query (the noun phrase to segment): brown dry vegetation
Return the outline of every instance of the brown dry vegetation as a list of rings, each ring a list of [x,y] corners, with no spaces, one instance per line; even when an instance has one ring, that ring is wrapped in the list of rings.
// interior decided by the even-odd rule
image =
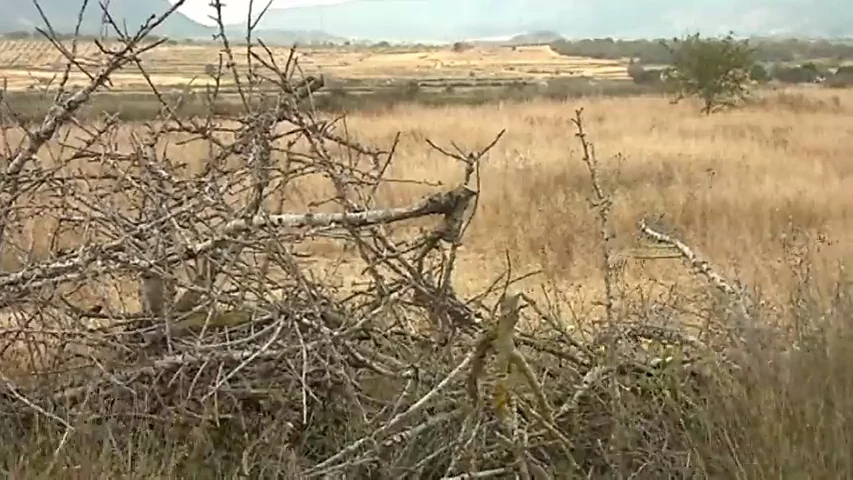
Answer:
[[[849,446],[853,441],[853,342],[847,266],[851,256],[853,92],[797,89],[763,93],[743,108],[707,117],[691,104],[673,106],[660,97],[594,98],[431,108],[404,104],[379,113],[352,113],[333,128],[346,142],[333,141],[316,123],[330,116],[287,110],[276,132],[289,132],[271,153],[267,179],[257,170],[268,109],[213,121],[214,127],[243,126],[253,150],[233,151],[213,168],[217,142],[244,142],[225,132],[188,134],[189,127],[167,114],[148,124],[124,123],[90,134],[102,122],[86,118],[58,130],[37,150],[33,170],[12,171],[17,146],[36,141],[18,125],[5,131],[0,193],[15,210],[5,210],[0,301],[5,319],[0,354],[0,469],[11,478],[203,477],[216,478],[465,478],[466,473],[521,478],[845,478],[853,474]],[[322,212],[415,205],[428,194],[454,190],[477,200],[472,223],[461,237],[454,224],[459,208],[436,207],[446,223],[417,218],[357,229],[348,223],[331,239],[322,228],[301,232],[291,224],[275,229],[258,213],[259,229],[193,251],[219,267],[225,280],[204,287],[211,320],[218,305],[251,320],[216,325],[218,330],[152,347],[114,324],[139,311],[153,330],[170,324],[170,315],[144,305],[135,285],[181,272],[154,260],[159,241],[178,231],[192,246],[227,228],[210,220],[234,220],[254,196],[238,189],[266,182],[265,213]],[[690,252],[652,243],[656,231],[670,232],[711,261],[710,284],[683,266]],[[460,155],[479,170],[466,190],[459,189],[465,163],[427,145],[428,140],[448,151],[478,152],[505,132],[483,157]],[[413,243],[431,253],[425,269],[407,271],[416,255],[401,250]],[[614,241],[605,240],[598,214],[611,198]],[[382,180],[371,180],[363,161],[392,158]],[[393,156],[356,154],[354,144],[393,148]],[[144,210],[142,239],[121,215]],[[510,288],[499,280],[510,266],[514,277],[537,271]],[[585,165],[584,140],[594,141],[597,164]],[[525,375],[507,377],[497,363],[508,362]],[[156,197],[150,214],[137,199],[144,193]],[[87,228],[60,229],[64,214]],[[579,107],[588,137],[576,138]],[[91,153],[80,146],[87,134],[98,140]],[[114,246],[68,253],[82,243]],[[222,199],[209,192],[234,181]],[[162,125],[180,126],[180,134],[157,131]],[[27,283],[28,274],[47,283],[42,288]],[[89,369],[56,373],[85,361]],[[497,278],[498,288],[476,300]],[[497,358],[478,355],[491,345]],[[337,194],[339,203],[314,204]],[[98,331],[86,315],[107,325]],[[641,218],[653,229],[637,229]]]
[[[487,144],[497,129],[506,128],[508,132],[484,162],[480,210],[466,243],[466,255],[479,256],[480,266],[471,280],[488,273],[490,252],[509,250],[517,265],[543,269],[549,277],[593,286],[599,260],[590,254],[598,243],[598,232],[586,200],[590,192],[571,122],[575,108],[585,108],[588,128],[598,147],[598,155],[619,175],[611,181],[617,192],[614,219],[621,253],[629,260],[637,246],[633,235],[638,217],[659,215],[709,257],[739,268],[744,281],[774,293],[786,290],[781,239],[793,229],[825,234],[836,243],[826,250],[837,261],[851,256],[853,204],[844,194],[853,186],[851,165],[853,92],[794,91],[768,94],[753,106],[704,119],[696,113],[694,105],[672,107],[662,98],[588,98],[563,102],[540,101],[476,107],[423,108],[402,106],[382,115],[349,115],[347,124],[356,138],[373,142],[389,142],[398,130],[403,132],[394,173],[396,177],[451,182],[457,173],[454,165],[435,152],[424,151],[424,139],[452,139],[472,149]],[[424,193],[424,189],[400,185],[386,188],[391,202],[407,202]]]
[[[404,181],[381,186],[378,199],[385,205],[407,205],[443,184],[452,185],[460,174],[458,163],[427,146],[427,140],[449,139],[473,150],[487,145],[501,128],[508,131],[483,161],[479,211],[465,242],[458,279],[469,293],[478,290],[502,271],[505,250],[517,268],[539,270],[548,280],[584,288],[585,298],[594,298],[601,283],[599,258],[590,255],[600,239],[589,204],[586,167],[577,159],[578,147],[571,121],[575,109],[583,106],[599,155],[616,176],[611,181],[616,193],[614,215],[618,255],[628,266],[627,275],[654,252],[633,238],[638,218],[664,215],[663,223],[674,226],[687,241],[728,270],[737,272],[744,282],[759,288],[777,304],[785,303],[792,287],[789,267],[783,260],[786,239],[793,230],[827,238],[821,257],[824,269],[851,259],[853,202],[845,194],[853,185],[853,172],[848,161],[853,127],[847,119],[853,110],[853,93],[845,91],[794,90],[765,94],[751,106],[707,118],[697,115],[694,104],[671,106],[660,97],[588,98],[563,102],[538,101],[479,106],[425,107],[405,104],[380,113],[354,113],[346,116],[347,133],[354,139],[369,145],[391,145],[398,132],[401,136],[389,174]],[[189,136],[176,134],[162,139],[172,155],[199,172],[209,154],[205,141],[185,142]],[[296,197],[288,198],[287,208],[303,208],[332,194],[328,184],[313,178],[299,182]],[[38,252],[46,251],[52,222],[40,227],[37,220],[29,231]],[[677,259],[663,257],[641,266],[671,274],[681,271]],[[129,148],[129,138],[140,132],[144,125],[129,123],[120,128],[115,140],[120,148]],[[50,158],[61,158],[69,153],[58,146],[65,141],[49,143]],[[63,139],[79,137],[81,133],[73,127],[58,134]],[[16,145],[21,134],[9,131],[6,141]]]
[[[635,237],[637,218],[663,215],[662,224],[676,227],[679,235],[731,274],[760,289],[773,311],[785,313],[767,318],[794,323],[815,321],[838,292],[838,268],[851,258],[851,215],[853,204],[848,194],[853,177],[849,162],[853,129],[849,119],[853,93],[796,90],[768,95],[746,108],[705,118],[691,105],[672,107],[661,98],[592,98],[563,103],[544,101],[485,106],[429,108],[403,105],[383,114],[352,114],[346,121],[351,136],[368,144],[389,145],[398,131],[402,133],[390,177],[453,184],[459,175],[459,164],[424,146],[426,139],[450,139],[473,149],[490,143],[496,131],[506,127],[507,133],[483,161],[479,211],[460,254],[456,285],[465,295],[485,288],[505,267],[505,251],[517,270],[542,270],[522,283],[533,297],[539,296],[538,284],[553,287],[576,311],[593,312],[592,303],[601,297],[600,238],[588,201],[591,191],[570,120],[576,107],[585,108],[587,125],[609,178],[608,183],[616,190],[614,216],[618,257],[624,264],[625,284],[640,288],[626,293],[635,298],[665,294],[675,285],[686,298],[698,287],[677,259],[653,249]],[[726,435],[743,435],[737,446],[705,445],[700,448],[721,448],[736,461],[735,454],[784,457],[763,458],[766,464],[736,467],[742,477],[811,474],[813,478],[850,471],[840,451],[825,458],[812,456],[842,448],[849,434],[832,421],[846,426],[844,418],[853,406],[845,401],[852,383],[843,365],[848,345],[820,344],[794,361],[792,384],[768,382],[757,392],[737,392],[736,405],[712,404],[710,413]],[[381,187],[380,202],[386,205],[406,205],[435,189],[425,185],[393,183]],[[296,210],[327,194],[327,186],[315,179],[302,183],[287,203]],[[198,170],[207,154],[204,142],[171,147],[171,154]],[[818,255],[802,254],[801,260],[814,263],[814,276],[805,279],[792,264],[793,249],[804,246],[820,250]],[[322,259],[311,268],[330,282],[345,282],[353,272],[337,263],[333,272],[324,269]],[[30,232],[37,251],[44,251],[51,232],[36,219]],[[114,472],[121,467],[104,465],[83,472]],[[124,125],[118,141],[137,130],[142,126]],[[707,392],[716,402],[734,401],[726,395]],[[126,297],[116,300],[130,310],[138,307]],[[847,312],[833,311],[829,317],[843,321]],[[150,439],[141,439],[144,448],[158,449]],[[331,256],[328,245],[312,253]],[[806,239],[804,244],[793,245],[794,236]],[[157,463],[146,468],[172,468]],[[141,463],[151,461],[143,450]]]

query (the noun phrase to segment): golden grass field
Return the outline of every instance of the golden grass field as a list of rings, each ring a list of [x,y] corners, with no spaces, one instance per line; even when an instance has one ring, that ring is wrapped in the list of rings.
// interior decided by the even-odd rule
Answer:
[[[588,99],[559,103],[540,101],[520,104],[432,109],[401,107],[385,115],[352,115],[348,124],[364,140],[388,143],[398,129],[404,132],[395,172],[397,176],[452,182],[460,167],[425,148],[424,138],[447,142],[454,140],[474,150],[488,144],[496,132],[505,127],[508,132],[484,163],[480,211],[467,240],[468,276],[475,282],[501,266],[502,252],[508,249],[517,267],[542,268],[547,278],[574,284],[595,284],[600,270],[598,226],[587,202],[591,188],[570,120],[576,108],[583,107],[591,141],[595,142],[609,182],[617,189],[614,219],[620,254],[627,262],[627,273],[638,272],[636,254],[645,251],[635,234],[637,220],[664,215],[662,222],[731,275],[736,267],[745,282],[753,282],[771,294],[788,290],[788,275],[781,238],[792,229],[826,235],[825,262],[850,259],[853,254],[853,201],[848,193],[853,186],[853,122],[853,92],[797,91],[768,94],[760,104],[710,117],[700,115],[694,104],[672,106],[663,98]],[[685,272],[678,259],[646,261],[645,269]],[[395,203],[410,199],[418,192],[404,185],[390,190]],[[622,153],[622,161],[611,158]]]
[[[466,241],[458,275],[464,290],[482,289],[504,269],[504,252],[509,252],[517,272],[541,269],[542,274],[527,281],[529,287],[548,282],[577,290],[592,302],[600,292],[600,240],[594,214],[587,202],[591,189],[570,118],[582,106],[591,141],[595,142],[608,184],[616,188],[614,215],[618,249],[628,279],[636,280],[653,273],[665,280],[692,281],[678,258],[644,259],[655,252],[637,238],[636,222],[641,218],[658,219],[714,263],[783,304],[793,282],[784,259],[783,237],[794,230],[825,238],[821,259],[828,272],[836,272],[835,262],[846,261],[853,255],[853,200],[848,193],[853,187],[853,165],[850,154],[853,143],[853,91],[796,90],[762,93],[759,100],[745,108],[706,117],[691,103],[674,106],[661,97],[588,98],[564,102],[545,101],[434,108],[404,105],[385,113],[352,113],[347,119],[349,132],[363,143],[388,147],[399,130],[402,134],[391,177],[453,184],[461,178],[461,166],[427,147],[426,138],[445,145],[453,141],[473,150],[486,146],[503,127],[508,132],[484,160],[480,208]],[[386,205],[405,205],[436,188],[399,182],[385,186],[381,197]],[[198,142],[170,148],[170,154],[200,165],[208,147]],[[36,241],[49,238],[34,224],[30,233]],[[308,190],[315,199],[325,196],[321,189]],[[138,127],[127,124],[123,136]],[[309,197],[291,207],[299,210]]]
[[[546,46],[516,47],[479,47],[456,53],[448,46],[426,50],[392,50],[328,48],[299,48],[298,53],[299,61],[306,74],[323,74],[335,78],[359,79],[420,78],[430,77],[453,78],[487,78],[502,77],[543,78],[584,76],[605,79],[627,79],[626,62],[578,57],[561,56]],[[222,48],[217,45],[196,44],[163,45],[141,56],[155,84],[162,87],[181,87],[192,81],[194,86],[203,86],[211,80],[204,73],[206,64],[216,64]],[[7,78],[9,90],[27,90],[49,81],[64,64],[64,58],[48,42],[39,40],[1,40],[0,45],[0,75]],[[136,71],[117,72],[112,78],[117,90],[148,90],[145,81]],[[97,65],[101,54],[93,42],[81,42],[77,49],[83,64]],[[271,47],[277,62],[283,65],[291,49],[284,47]],[[82,84],[87,79],[82,73],[72,76],[72,83]],[[245,62],[245,53],[236,48],[237,63]]]

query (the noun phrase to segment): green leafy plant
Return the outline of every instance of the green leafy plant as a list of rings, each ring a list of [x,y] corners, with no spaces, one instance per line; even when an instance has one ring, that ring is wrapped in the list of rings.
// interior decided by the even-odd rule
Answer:
[[[678,39],[673,39],[672,44],[665,44],[672,55],[672,63],[665,71],[665,76],[670,86],[678,95],[674,102],[690,97],[697,97],[703,102],[702,113],[709,114],[727,106],[731,106],[748,95],[749,71],[753,64],[752,56],[753,52],[746,40],[736,40],[732,33],[720,38],[703,38],[697,33]]]

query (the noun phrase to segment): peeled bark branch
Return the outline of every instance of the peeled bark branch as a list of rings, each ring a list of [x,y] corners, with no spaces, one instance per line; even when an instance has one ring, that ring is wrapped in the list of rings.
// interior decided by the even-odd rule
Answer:
[[[657,242],[674,248],[689,266],[704,277],[716,288],[728,297],[736,301],[743,309],[742,313],[746,316],[747,310],[751,304],[751,301],[746,293],[740,288],[727,280],[721,275],[715,271],[713,267],[707,261],[702,259],[686,244],[678,239],[664,233],[656,231],[647,225],[645,220],[641,220],[638,226],[641,232],[651,239]]]
[[[252,221],[238,220],[227,223],[218,237],[187,247],[178,247],[166,256],[168,264],[189,260],[227,241],[231,235],[257,227],[290,228],[321,227],[363,227],[397,222],[432,215],[441,215],[453,218],[466,209],[476,192],[463,186],[449,192],[434,194],[411,206],[349,213],[318,213],[267,215],[256,216]],[[142,269],[149,269],[155,266],[151,261],[137,258],[123,249],[123,242],[118,241],[107,244],[86,247],[85,254],[69,259],[33,266],[17,272],[0,275],[0,287],[3,291],[2,297],[13,296],[18,290],[52,285],[79,278],[85,275],[96,275],[118,270],[129,266]],[[93,265],[95,271],[83,271]],[[4,305],[7,299],[0,300],[0,306]]]

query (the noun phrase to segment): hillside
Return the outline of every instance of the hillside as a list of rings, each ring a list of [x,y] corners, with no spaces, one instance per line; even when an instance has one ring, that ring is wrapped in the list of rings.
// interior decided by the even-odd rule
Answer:
[[[849,8],[849,0],[757,0],[747,3],[737,0],[657,0],[653,2],[639,2],[628,0],[601,0],[594,2],[575,0],[468,0],[464,2],[453,0],[389,0],[381,1],[353,0],[345,3],[270,9],[262,24],[265,28],[288,29],[317,29],[343,36],[377,40],[440,41],[512,36],[537,31],[552,31],[571,38],[612,36],[617,38],[666,37],[696,30],[706,33],[718,33],[730,30],[747,35],[781,35],[835,37],[853,35],[853,8]]]
[[[110,0],[109,11],[117,21],[125,21],[128,29],[133,31],[153,14],[160,14],[168,10],[171,6],[167,0]],[[7,14],[0,17],[0,33],[7,33],[15,31],[31,31],[36,27],[43,27],[43,22],[32,0],[0,0],[0,5]],[[73,33],[81,2],[75,0],[38,0],[41,6],[55,30],[61,33]],[[195,22],[179,12],[175,12],[165,22],[155,29],[154,35],[166,35],[176,38],[195,38],[202,37],[209,38],[211,29]],[[102,12],[97,1],[90,1],[85,13],[80,33],[94,35],[100,33]]]

